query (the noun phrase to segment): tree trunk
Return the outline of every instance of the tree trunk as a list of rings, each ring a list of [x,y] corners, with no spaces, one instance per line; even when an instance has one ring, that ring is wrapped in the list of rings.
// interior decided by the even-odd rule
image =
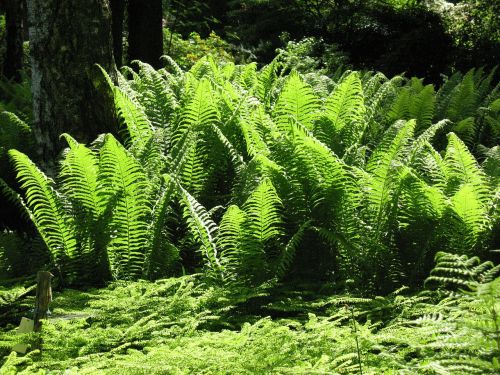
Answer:
[[[20,71],[23,66],[23,12],[24,8],[23,4],[23,0],[7,0],[5,5],[6,9],[6,49],[3,68],[3,75],[8,79],[14,79],[16,82],[21,80]]]
[[[123,25],[124,21],[125,1],[123,0],[110,0],[111,9],[112,17],[112,25],[113,47],[115,61],[117,66],[121,67],[123,63]]]
[[[162,14],[162,0],[150,0],[146,2],[141,0],[128,0],[128,44],[129,42],[128,53],[129,61],[138,60],[148,63],[156,68],[161,68],[160,59],[163,53],[163,37]]]
[[[34,119],[33,129],[37,142],[37,154],[43,161],[48,162],[57,155],[64,145],[59,139],[61,133],[67,132],[81,142],[88,143],[101,133],[113,130],[113,112],[111,92],[106,88],[102,74],[95,64],[98,64],[111,75],[112,79],[116,79],[116,69],[113,57],[110,8],[108,0],[27,0],[30,29],[29,33],[32,69],[32,84]]]

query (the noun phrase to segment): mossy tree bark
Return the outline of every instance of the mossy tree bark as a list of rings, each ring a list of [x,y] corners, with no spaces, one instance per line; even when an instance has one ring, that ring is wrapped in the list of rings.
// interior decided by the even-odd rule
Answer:
[[[49,164],[64,146],[59,138],[61,133],[69,133],[79,141],[88,143],[101,133],[114,130],[111,90],[107,90],[102,74],[95,64],[99,64],[111,75],[112,79],[116,79],[116,69],[114,60],[111,27],[111,14],[108,0],[27,0],[32,71],[32,84],[34,119],[33,129],[37,140],[37,151],[42,160]]]
[[[150,0],[146,2],[142,0],[128,0],[128,55],[129,61],[140,60],[149,64],[156,68],[161,68],[160,58],[163,54],[163,36],[162,13],[162,0]]]
[[[3,70],[3,74],[6,78],[18,81],[20,80],[20,71],[23,66],[23,22],[24,0],[6,0],[5,4],[6,22],[6,50],[4,58]]]

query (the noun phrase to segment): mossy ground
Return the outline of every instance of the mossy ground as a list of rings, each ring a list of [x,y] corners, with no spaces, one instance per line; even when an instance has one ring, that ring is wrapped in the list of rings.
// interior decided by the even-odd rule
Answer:
[[[42,351],[34,350],[23,356],[9,353],[13,344],[20,341],[36,343],[37,337],[14,335],[14,324],[2,325],[0,345],[2,360],[1,374],[287,374],[359,374],[359,357],[364,374],[463,373],[463,368],[476,369],[467,373],[494,373],[498,367],[498,330],[494,331],[495,320],[488,319],[488,307],[498,305],[498,281],[493,282],[486,299],[476,294],[464,295],[459,299],[430,291],[405,297],[402,290],[390,296],[364,299],[347,296],[330,296],[265,288],[249,291],[234,289],[222,289],[206,286],[196,277],[189,276],[150,283],[145,281],[113,283],[106,288],[83,291],[71,290],[55,292],[49,319],[45,321],[41,335]],[[15,310],[16,317],[10,317],[12,323],[22,314],[29,315],[33,297],[27,297]]]

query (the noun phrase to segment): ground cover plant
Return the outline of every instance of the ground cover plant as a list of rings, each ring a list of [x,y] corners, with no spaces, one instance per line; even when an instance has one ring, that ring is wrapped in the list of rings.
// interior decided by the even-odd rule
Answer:
[[[0,318],[6,322],[0,341],[2,374],[30,373],[317,374],[331,373],[412,374],[496,373],[499,368],[498,266],[496,262],[499,219],[499,89],[494,70],[475,69],[449,76],[440,87],[401,75],[389,78],[378,72],[340,70],[331,77],[305,67],[282,52],[273,62],[259,69],[256,63],[238,65],[209,56],[197,60],[188,71],[166,56],[160,70],[137,60],[114,78],[101,69],[105,84],[98,89],[110,93],[119,127],[86,145],[69,133],[60,135],[67,146],[54,168],[47,168],[15,144],[23,133],[31,137],[30,118],[3,112],[10,137],[2,137],[0,157],[14,168],[20,192],[2,181],[2,192],[31,222],[41,240],[32,242],[13,232],[0,233],[1,274],[11,279],[44,267],[56,276],[53,309],[40,334],[19,337],[13,331],[21,316],[28,315],[33,304],[33,279],[10,280],[0,291]],[[23,339],[34,349],[24,356],[10,353],[13,345]]]

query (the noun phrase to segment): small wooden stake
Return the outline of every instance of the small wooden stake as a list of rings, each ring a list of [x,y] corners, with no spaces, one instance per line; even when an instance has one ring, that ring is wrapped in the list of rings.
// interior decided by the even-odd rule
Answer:
[[[42,325],[40,320],[46,318],[49,305],[52,300],[51,280],[53,276],[50,272],[44,271],[39,271],[37,274],[37,279],[36,300],[34,318],[34,331],[36,332],[40,331]]]

